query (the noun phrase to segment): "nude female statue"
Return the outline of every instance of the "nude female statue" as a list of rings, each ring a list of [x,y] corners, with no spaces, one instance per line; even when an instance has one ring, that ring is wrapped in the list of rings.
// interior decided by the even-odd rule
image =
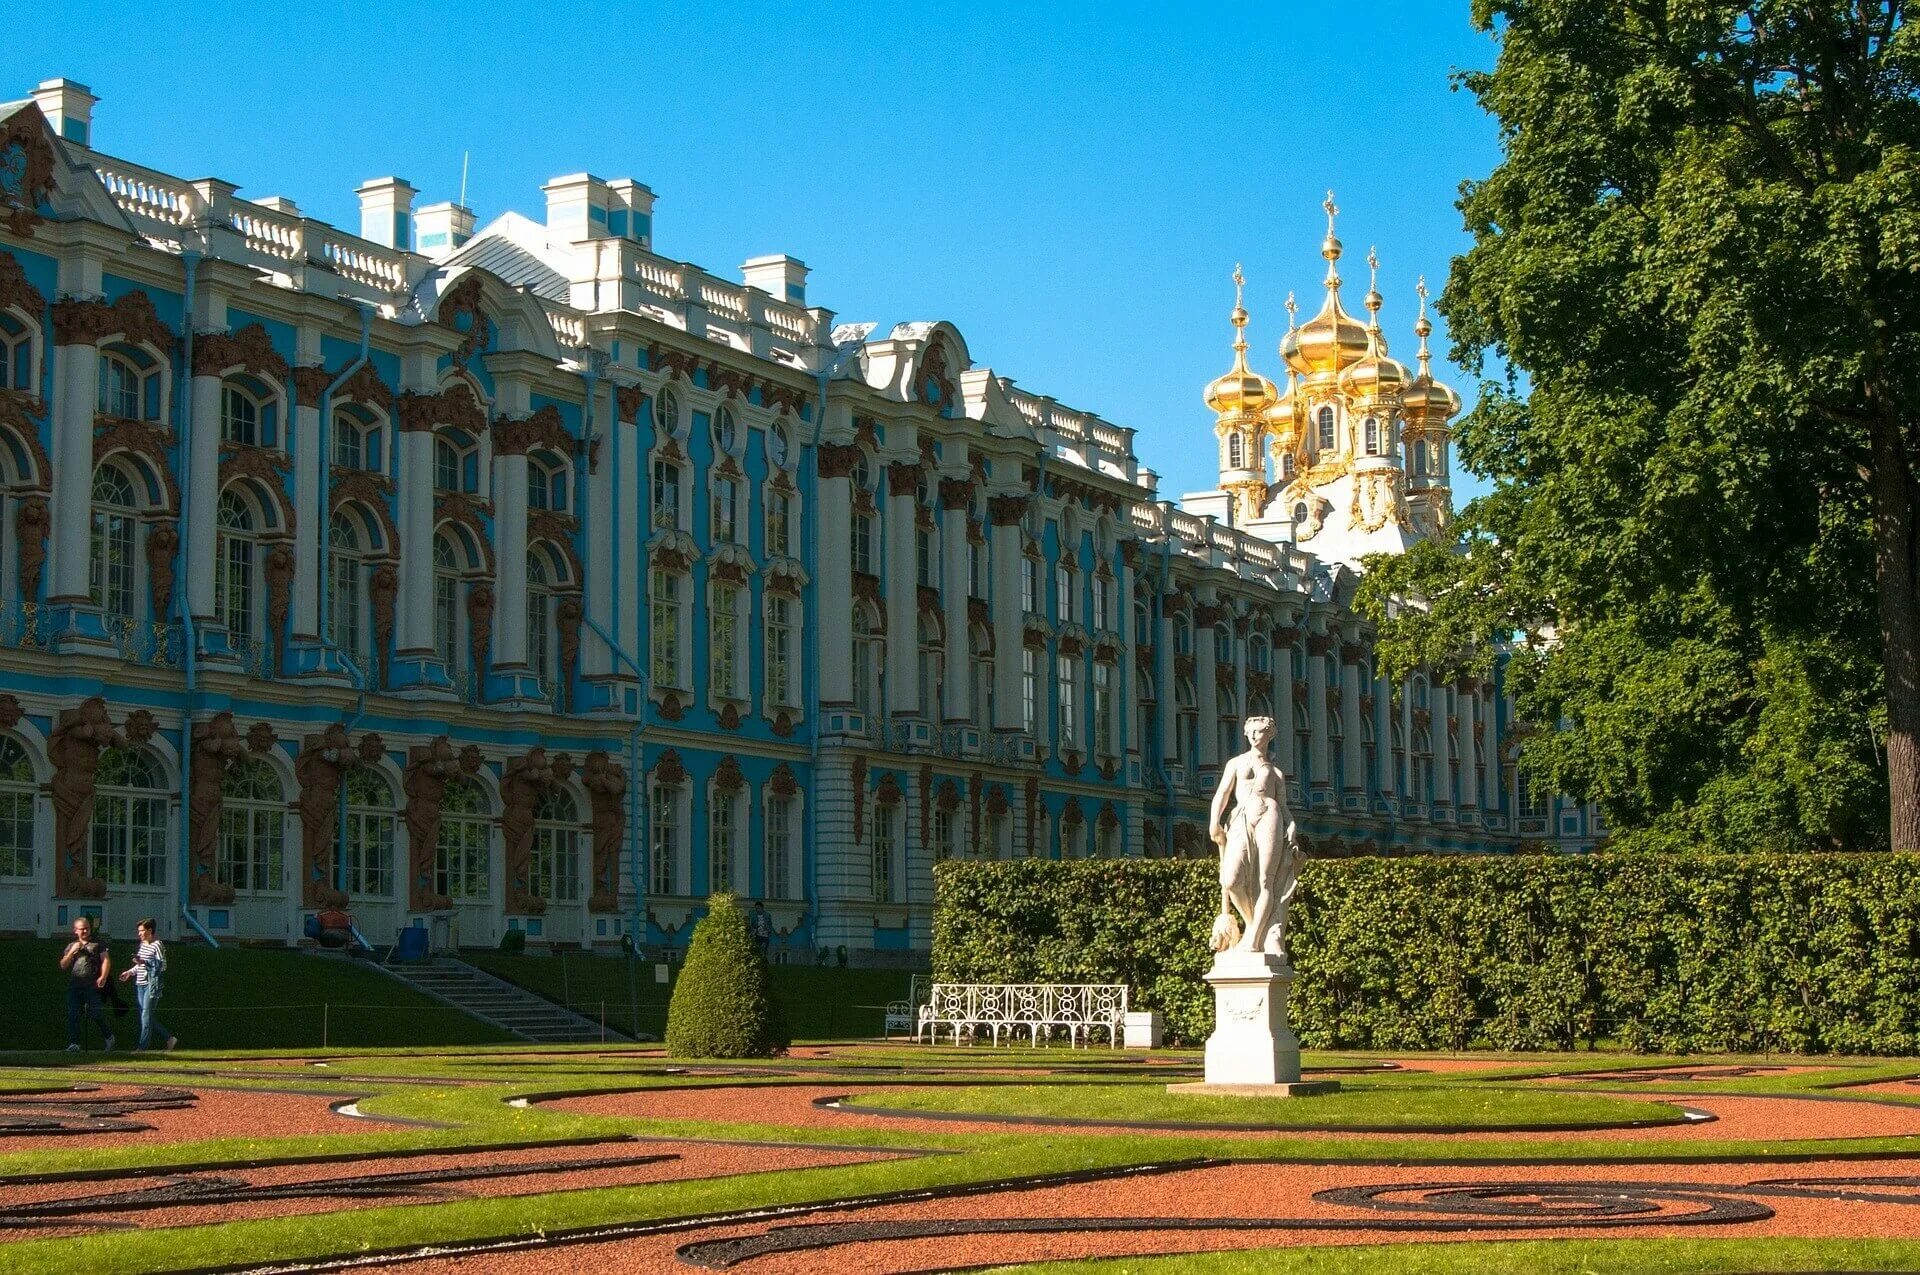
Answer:
[[[1250,749],[1226,762],[1210,809],[1210,837],[1220,848],[1221,907],[1212,932],[1211,946],[1216,953],[1231,949],[1285,956],[1286,910],[1298,879],[1300,852],[1297,830],[1287,803],[1284,774],[1266,755],[1275,733],[1271,718],[1253,717],[1244,724]],[[1234,915],[1245,919],[1244,931]]]

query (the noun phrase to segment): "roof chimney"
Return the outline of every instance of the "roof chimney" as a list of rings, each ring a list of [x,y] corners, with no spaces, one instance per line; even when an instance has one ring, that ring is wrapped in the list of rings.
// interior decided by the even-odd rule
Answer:
[[[610,201],[608,227],[610,235],[631,240],[650,250],[652,234],[652,212],[655,196],[649,187],[630,178],[619,178],[607,183]]]
[[[806,299],[806,285],[809,269],[802,261],[785,255],[772,255],[750,259],[742,265],[743,280],[747,286],[758,289],[782,301],[804,306]]]
[[[410,247],[411,205],[417,191],[403,179],[389,176],[370,180],[356,190],[361,210],[361,237],[382,246],[404,250]]]
[[[474,212],[468,208],[446,200],[422,207],[415,215],[416,250],[422,254],[440,260],[453,253],[472,238],[476,220]]]
[[[99,99],[84,85],[66,78],[52,78],[44,81],[32,91],[32,97],[58,136],[90,148],[91,113]]]

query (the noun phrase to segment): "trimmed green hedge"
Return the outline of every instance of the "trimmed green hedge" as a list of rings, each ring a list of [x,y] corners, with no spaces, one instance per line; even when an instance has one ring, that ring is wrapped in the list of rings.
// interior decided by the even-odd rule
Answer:
[[[731,894],[720,893],[709,898],[707,914],[697,922],[680,979],[670,1000],[665,1041],[669,1053],[675,1057],[732,1059],[768,1057],[788,1044],[783,1020],[771,997],[767,967],[750,935],[746,919]]]
[[[1920,854],[1365,858],[1308,863],[1290,920],[1296,982],[1291,1018],[1304,1043],[1319,1048],[1563,1050],[1604,1040],[1641,1052],[1920,1053]],[[1207,939],[1219,898],[1213,861],[950,862],[938,866],[933,961],[934,978],[947,981],[1110,981],[1130,984],[1138,1007],[1160,1009],[1175,1041],[1197,1044],[1213,1029]]]

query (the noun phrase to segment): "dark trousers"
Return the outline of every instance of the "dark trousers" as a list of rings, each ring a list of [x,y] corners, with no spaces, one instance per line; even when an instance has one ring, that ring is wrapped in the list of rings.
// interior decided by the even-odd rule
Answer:
[[[67,1009],[69,1045],[80,1045],[83,1017],[90,1017],[95,1021],[104,1039],[112,1036],[112,1028],[103,1008],[101,991],[89,984],[70,981],[68,986]]]

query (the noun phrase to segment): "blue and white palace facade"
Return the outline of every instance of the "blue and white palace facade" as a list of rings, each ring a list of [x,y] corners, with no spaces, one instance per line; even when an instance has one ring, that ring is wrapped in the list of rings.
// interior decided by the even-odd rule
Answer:
[[[1206,855],[1205,802],[1247,715],[1272,716],[1303,824],[1321,852],[1508,852],[1529,844],[1587,848],[1600,833],[1589,810],[1525,792],[1511,762],[1514,722],[1495,682],[1385,681],[1351,602],[1357,557],[1445,527],[1452,393],[1397,362],[1378,328],[1341,310],[1332,231],[1326,306],[1287,335],[1285,389],[1248,370],[1244,348],[1207,394],[1221,451],[1221,490],[1170,503],[1135,453],[1133,431],[1030,392],[978,361],[951,323],[842,324],[809,300],[806,266],[785,255],[748,260],[737,283],[654,251],[653,193],[641,183],[576,174],[547,183],[542,219],[508,213],[476,232],[474,214],[388,177],[361,185],[358,235],[305,216],[289,198],[243,199],[231,183],[168,176],[94,148],[92,94],[57,79],[0,108],[0,931],[46,935],[93,911],[119,936],[148,914],[168,933],[293,943],[315,911],[344,906],[377,941],[418,919],[463,945],[491,945],[516,928],[535,943],[683,945],[709,891],[766,901],[786,954],[844,945],[861,960],[929,946],[933,864],[946,857]]]

